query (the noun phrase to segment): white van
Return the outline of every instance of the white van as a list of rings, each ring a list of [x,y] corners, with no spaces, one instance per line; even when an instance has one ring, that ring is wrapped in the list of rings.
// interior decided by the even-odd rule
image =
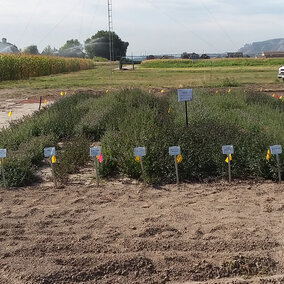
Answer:
[[[279,68],[278,77],[278,78],[282,78],[284,82],[284,66],[282,66]]]

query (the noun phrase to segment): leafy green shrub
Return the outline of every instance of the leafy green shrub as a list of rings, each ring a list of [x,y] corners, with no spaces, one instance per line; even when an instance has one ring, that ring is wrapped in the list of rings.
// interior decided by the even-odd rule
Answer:
[[[62,152],[58,154],[57,162],[55,165],[55,171],[57,178],[63,180],[67,180],[68,174],[72,174],[77,172],[79,168],[85,164],[88,160],[89,156],[89,152],[90,142],[89,140],[82,137],[76,137],[71,141],[67,141],[69,142],[64,143],[64,147]]]
[[[94,57],[93,60],[95,62],[108,62],[109,60],[107,58],[99,57]]]
[[[241,178],[254,177],[275,178],[275,171],[272,171],[274,162],[269,163],[264,159],[269,145],[284,142],[283,131],[283,126],[279,125],[277,120],[284,116],[283,112],[277,113],[277,117],[270,121],[271,129],[279,127],[282,131],[276,132],[272,130],[268,132],[264,127],[264,121],[254,119],[260,117],[266,118],[262,111],[271,105],[264,101],[256,111],[255,106],[246,104],[251,95],[240,91],[213,95],[206,92],[197,91],[195,100],[189,103],[189,127],[185,127],[184,104],[178,103],[176,94],[171,94],[168,101],[163,101],[148,94],[139,92],[134,94],[130,92],[131,98],[124,96],[115,101],[116,112],[112,112],[114,120],[107,124],[105,134],[102,139],[103,151],[105,155],[105,161],[101,169],[102,174],[108,175],[113,173],[120,172],[135,178],[141,175],[140,165],[134,162],[133,148],[139,146],[146,146],[147,155],[144,159],[144,166],[147,180],[152,183],[171,182],[175,180],[174,162],[168,151],[168,146],[181,145],[183,161],[179,166],[181,180],[203,180],[209,177],[227,176],[227,164],[221,150],[221,145],[232,144],[236,147],[232,163],[232,169],[234,177]],[[274,113],[273,107],[267,113]],[[169,105],[172,110],[169,115],[168,111]],[[273,137],[269,134],[273,132]]]
[[[77,94],[60,100],[46,110],[35,113],[35,115],[21,119],[13,123],[9,129],[3,129],[0,133],[0,148],[6,148],[8,152],[7,162],[6,164],[8,173],[6,178],[8,186],[22,186],[31,183],[36,177],[32,174],[40,164],[43,159],[43,151],[45,147],[51,146],[55,146],[59,141],[73,138],[76,126],[88,111],[88,105],[82,102],[91,98],[91,94]],[[69,167],[72,167],[77,161],[73,160]],[[79,152],[81,146],[77,143]],[[76,158],[80,166],[80,159],[78,158]],[[67,146],[67,153],[71,153],[70,152]],[[12,175],[17,173],[18,177]],[[63,166],[65,161],[63,157]],[[14,170],[11,168],[15,166]]]
[[[135,160],[133,148],[145,145],[147,153],[143,160],[146,178],[149,183],[162,183],[175,181],[174,159],[168,153],[169,146],[180,145],[184,161],[179,166],[180,180],[203,180],[207,178],[225,177],[227,173],[226,157],[221,153],[221,145],[234,144],[235,152],[232,163],[233,177],[243,179],[249,177],[277,178],[277,173],[275,157],[268,163],[265,158],[269,145],[278,144],[284,145],[283,121],[284,121],[283,101],[258,93],[246,93],[242,90],[235,90],[213,93],[207,90],[195,90],[193,101],[188,103],[189,127],[185,126],[184,104],[177,102],[176,91],[166,97],[160,98],[137,89],[129,89],[103,96],[95,99],[89,94],[79,94],[62,99],[47,109],[36,113],[33,117],[29,117],[12,124],[11,128],[3,130],[0,134],[0,148],[7,148],[9,155],[7,161],[7,178],[9,185],[18,186],[24,185],[33,181],[33,171],[41,162],[43,158],[43,148],[47,146],[55,146],[59,141],[63,141],[64,148],[58,152],[58,162],[55,166],[56,174],[65,180],[69,173],[73,173],[88,160],[90,143],[101,140],[104,160],[100,167],[100,171],[103,176],[109,176],[119,173],[135,178],[141,177],[140,165]],[[284,170],[284,162],[280,169]],[[14,177],[15,172],[18,176]]]
[[[32,164],[31,163],[30,159],[27,158],[19,159],[12,157],[13,158],[6,159],[6,161],[4,165],[5,169],[5,175],[6,183],[9,187],[13,187],[24,186],[29,184],[33,181],[34,177],[34,169]],[[4,187],[3,180],[2,176],[1,174],[0,181],[0,185]]]

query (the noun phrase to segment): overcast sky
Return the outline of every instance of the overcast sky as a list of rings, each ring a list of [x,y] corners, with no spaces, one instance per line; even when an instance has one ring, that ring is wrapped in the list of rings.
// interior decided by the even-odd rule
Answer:
[[[174,1],[150,0],[113,0],[113,28],[123,41],[129,41],[128,55],[161,54],[179,54],[183,52],[210,53],[218,53],[232,51],[236,51],[246,43],[284,37],[284,0],[178,0]],[[99,30],[108,30],[107,0],[0,0],[0,38],[5,37],[10,42],[21,48],[34,44],[41,50],[48,45],[59,48],[69,39],[77,39],[82,43],[89,37]]]

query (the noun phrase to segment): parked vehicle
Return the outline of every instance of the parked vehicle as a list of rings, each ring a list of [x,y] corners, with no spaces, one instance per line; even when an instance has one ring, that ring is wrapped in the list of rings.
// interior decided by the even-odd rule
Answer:
[[[279,68],[278,77],[278,78],[282,78],[284,82],[284,66],[282,66]]]

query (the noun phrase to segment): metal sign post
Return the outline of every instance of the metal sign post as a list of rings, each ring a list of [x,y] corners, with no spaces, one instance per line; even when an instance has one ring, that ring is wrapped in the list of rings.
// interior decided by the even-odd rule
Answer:
[[[0,153],[1,169],[2,175],[4,187],[7,188],[5,177],[4,164],[4,159],[6,158],[7,154],[7,150],[5,149],[0,149]]]
[[[136,147],[138,148],[134,148],[134,155],[135,157],[139,157],[140,159],[141,173],[142,171],[143,184],[146,185],[146,181],[144,169],[143,162],[143,157],[146,156],[146,148],[144,147]]]
[[[180,146],[171,146],[173,147],[169,147],[169,154],[172,156],[174,156],[175,167],[176,177],[176,182],[178,186],[179,184],[179,177],[178,168],[177,159],[177,155],[180,155],[181,151]]]
[[[56,177],[53,163],[52,158],[53,157],[50,158],[52,173],[53,179],[55,187],[56,189],[57,187],[57,181]]]
[[[279,183],[281,183],[281,173],[280,160],[279,155],[282,154],[282,146],[280,145],[272,145],[274,146],[270,146],[270,150],[272,155],[276,155],[277,165],[278,171],[278,175]]]
[[[42,98],[42,96],[40,96],[39,108],[39,112],[41,110]]]
[[[57,183],[54,167],[53,162],[53,158],[51,157],[56,156],[56,151],[55,147],[46,147],[48,148],[44,148],[44,156],[45,158],[49,158],[50,159],[52,174],[53,179],[55,187],[56,189],[57,187]]]
[[[228,161],[228,170],[229,178],[229,182],[230,184],[232,179],[231,176],[231,162],[230,155],[227,155]]]
[[[224,145],[226,146],[222,146],[222,153],[226,155],[227,155],[228,163],[228,170],[229,178],[229,182],[230,184],[232,179],[231,174],[231,155],[234,154],[234,149],[233,145]]]
[[[96,172],[96,186],[99,187],[99,174],[98,165],[97,156],[100,156],[101,154],[101,147],[93,147],[91,148],[90,149],[90,156],[93,157],[94,157],[94,164]]]
[[[186,122],[186,126],[188,126],[188,108],[187,103],[188,101],[192,101],[193,99],[193,93],[192,89],[178,89],[178,102],[185,102],[185,106]]]

